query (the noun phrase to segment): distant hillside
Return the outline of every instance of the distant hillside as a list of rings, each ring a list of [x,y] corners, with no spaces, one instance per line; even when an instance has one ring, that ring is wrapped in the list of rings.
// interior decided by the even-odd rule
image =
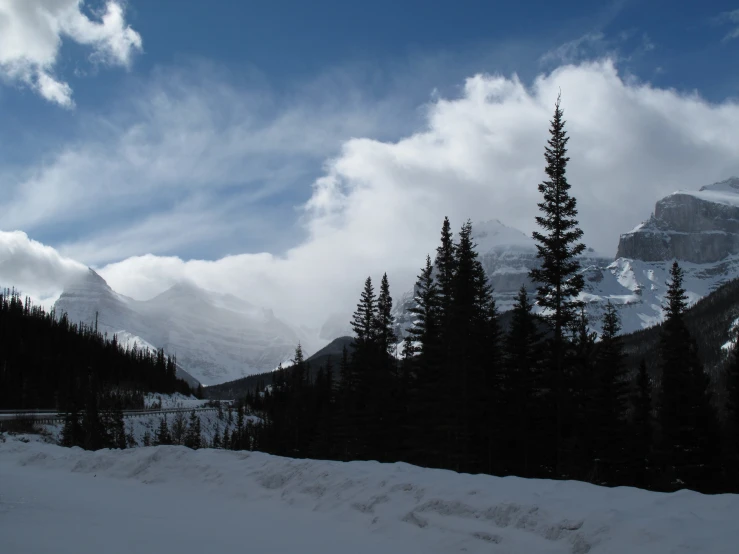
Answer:
[[[73,406],[81,406],[93,395],[100,404],[115,397],[127,407],[143,407],[143,393],[148,392],[191,394],[190,385],[176,377],[176,364],[174,358],[164,356],[164,352],[125,347],[113,336],[103,336],[95,327],[73,324],[64,316],[58,317],[8,291],[0,292],[0,409],[52,409],[65,410]]]
[[[707,370],[715,379],[720,376],[726,357],[726,350],[721,347],[734,338],[732,331],[735,322],[739,316],[739,278],[728,282],[694,304],[685,312],[685,321],[698,346],[699,355]],[[628,364],[634,371],[643,357],[652,373],[658,365],[657,353],[661,324],[623,336],[624,340]]]
[[[246,377],[206,388],[204,393],[208,399],[235,399],[243,397],[247,392],[255,389],[259,383],[263,386],[272,384],[274,372],[270,371]],[[310,376],[321,367],[325,366],[330,358],[337,370],[345,346],[351,354],[353,338],[347,336],[336,339],[307,359],[310,368],[309,372]]]

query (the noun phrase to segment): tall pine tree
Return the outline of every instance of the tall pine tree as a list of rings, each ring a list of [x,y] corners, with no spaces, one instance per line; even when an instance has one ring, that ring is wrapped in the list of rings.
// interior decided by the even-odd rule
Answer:
[[[544,199],[538,205],[541,215],[536,217],[536,221],[541,230],[533,233],[541,267],[531,270],[530,277],[537,285],[537,302],[545,311],[545,315],[552,327],[549,368],[552,373],[552,385],[556,403],[555,438],[556,472],[560,473],[562,458],[564,417],[564,409],[568,400],[565,393],[564,375],[567,351],[567,330],[576,320],[577,310],[580,305],[576,298],[584,287],[583,277],[579,273],[580,265],[577,257],[585,250],[585,245],[580,241],[584,233],[578,226],[576,200],[569,192],[571,188],[566,176],[568,138],[566,134],[563,113],[558,96],[550,129],[550,137],[545,152],[547,179],[537,186]]]

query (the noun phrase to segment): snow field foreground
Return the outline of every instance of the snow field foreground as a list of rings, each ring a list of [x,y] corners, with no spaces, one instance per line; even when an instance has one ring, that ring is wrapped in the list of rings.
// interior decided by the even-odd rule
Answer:
[[[582,483],[466,475],[442,470],[423,469],[406,464],[348,463],[281,458],[260,453],[201,450],[170,446],[91,452],[10,438],[0,445],[0,551],[18,554],[35,552],[175,552],[185,554],[217,549],[221,552],[412,553],[418,552],[553,553],[736,553],[739,542],[739,495],[708,496],[688,491],[665,495],[629,488],[609,489]]]

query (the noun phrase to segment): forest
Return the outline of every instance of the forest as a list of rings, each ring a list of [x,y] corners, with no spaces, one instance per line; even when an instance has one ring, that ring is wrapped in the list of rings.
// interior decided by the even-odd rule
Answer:
[[[68,414],[68,420],[74,420],[74,438],[69,443],[93,449],[124,444],[120,431],[111,431],[115,425],[122,426],[121,410],[144,408],[144,395],[149,392],[193,394],[190,385],[176,377],[176,358],[164,355],[163,351],[152,352],[147,349],[122,347],[115,336],[109,337],[102,334],[93,326],[71,323],[65,315],[47,312],[10,289],[0,293],[0,410],[53,410]]]
[[[687,302],[679,263],[672,264],[663,325],[643,333],[649,338],[636,365],[628,362],[617,309],[609,304],[604,315],[602,336],[597,341],[577,296],[584,286],[576,256],[584,250],[575,201],[566,178],[567,136],[558,102],[545,152],[547,179],[538,187],[542,195],[536,238],[541,265],[530,277],[539,285],[535,298],[521,288],[507,332],[503,332],[493,296],[474,248],[469,220],[454,238],[448,219],[444,220],[434,262],[428,255],[415,284],[414,324],[404,341],[401,360],[396,358],[391,296],[387,276],[383,276],[378,293],[368,277],[353,317],[353,349],[313,369],[297,348],[292,366],[277,371],[269,382],[258,382],[241,402],[260,419],[247,429],[249,448],[286,456],[324,459],[396,461],[463,472],[579,480],[610,486],[627,485],[662,491],[686,488],[713,493],[739,490],[735,467],[739,457],[739,356],[736,351],[723,361],[721,374],[712,379],[703,363],[692,330],[702,325],[686,323]],[[641,351],[632,340],[629,346],[631,359]],[[534,314],[534,302],[545,309],[542,316]]]

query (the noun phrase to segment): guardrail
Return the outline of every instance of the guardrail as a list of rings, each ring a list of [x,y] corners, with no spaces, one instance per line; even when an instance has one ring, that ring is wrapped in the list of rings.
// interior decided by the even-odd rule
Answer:
[[[17,420],[31,420],[37,423],[48,424],[58,423],[65,420],[66,415],[55,410],[4,410],[0,412],[0,421]],[[193,411],[198,412],[218,411],[218,407],[193,407],[189,408],[165,408],[157,410],[146,409],[130,410],[123,410],[123,418],[141,417],[148,415],[154,415],[183,412],[188,413]]]

